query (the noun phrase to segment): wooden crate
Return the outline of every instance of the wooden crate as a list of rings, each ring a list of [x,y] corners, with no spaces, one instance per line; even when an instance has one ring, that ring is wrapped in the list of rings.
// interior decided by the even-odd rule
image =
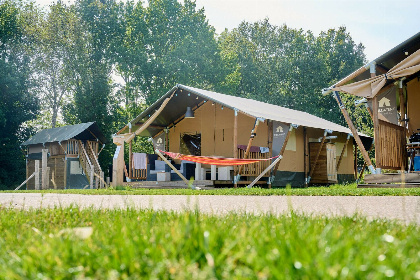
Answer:
[[[337,183],[336,157],[336,148],[334,144],[328,143],[324,143],[322,148],[316,165],[311,179],[311,183]],[[313,142],[315,143],[309,143],[310,159],[310,166],[312,167],[314,163],[317,154],[321,143]]]

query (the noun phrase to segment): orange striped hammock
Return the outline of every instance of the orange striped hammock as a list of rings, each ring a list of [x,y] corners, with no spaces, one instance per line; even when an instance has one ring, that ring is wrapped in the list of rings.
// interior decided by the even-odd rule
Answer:
[[[233,158],[213,157],[201,156],[185,155],[178,153],[167,152],[160,150],[159,149],[160,152],[165,154],[174,159],[183,160],[199,163],[204,164],[224,166],[242,165],[255,163],[261,161],[268,161],[277,158],[278,156],[266,159],[243,159]]]

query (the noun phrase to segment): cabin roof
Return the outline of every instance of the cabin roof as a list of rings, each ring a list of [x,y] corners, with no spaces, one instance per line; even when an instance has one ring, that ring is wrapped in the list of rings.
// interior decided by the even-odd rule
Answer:
[[[26,141],[22,143],[22,146],[26,146],[30,145],[50,143],[55,142],[59,142],[71,139],[84,140],[97,140],[102,143],[106,143],[106,139],[95,122],[88,122],[79,124],[53,128],[49,129],[45,129],[37,133],[30,138]]]
[[[170,126],[177,120],[184,116],[187,106],[193,108],[203,102],[214,102],[231,109],[236,110],[252,117],[265,119],[303,126],[322,129],[329,129],[336,132],[351,133],[350,129],[332,122],[310,114],[308,113],[287,108],[250,99],[233,96],[187,86],[179,84],[164,95],[152,105],[130,122],[133,132],[157,110],[165,99],[173,94],[174,95],[165,108],[147,129],[140,134],[142,136],[153,136],[160,132],[163,128]],[[127,125],[116,134],[128,133],[128,125]]]

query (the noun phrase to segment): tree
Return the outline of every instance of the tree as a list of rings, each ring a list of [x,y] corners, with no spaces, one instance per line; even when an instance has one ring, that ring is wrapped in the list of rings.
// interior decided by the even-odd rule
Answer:
[[[50,6],[50,10],[45,19],[42,20],[36,30],[37,34],[37,47],[34,56],[37,75],[41,89],[41,99],[43,109],[49,113],[43,113],[50,116],[50,122],[48,126],[54,128],[57,124],[57,119],[65,101],[69,99],[71,90],[71,71],[68,66],[72,56],[74,41],[75,28],[81,27],[77,23],[77,19],[73,9],[59,1]]]
[[[38,102],[32,90],[31,68],[29,66],[29,58],[26,53],[23,40],[24,36],[21,16],[20,15],[21,11],[13,2],[7,1],[0,5],[0,188],[5,189],[10,188],[22,181],[25,177],[25,166],[24,155],[19,146],[28,135],[28,132],[22,124],[27,121],[35,118],[38,108]]]
[[[157,100],[161,95],[178,83],[182,83],[203,88],[215,88],[219,83],[221,62],[215,37],[214,28],[208,24],[203,10],[197,10],[194,1],[187,0],[182,4],[175,0],[154,0],[149,2],[148,7],[143,7],[141,1],[135,4],[127,3],[125,10],[125,18],[126,18],[124,35],[115,55],[117,68],[127,85],[122,92],[125,96],[127,101],[131,99],[139,102],[143,100],[150,104]]]
[[[317,38],[310,32],[290,28],[285,25],[279,27],[271,25],[268,19],[254,23],[242,22],[238,27],[229,32],[223,32],[219,38],[219,45],[227,73],[223,86],[229,90],[230,94],[251,98],[310,113],[341,124],[346,125],[344,120],[339,110],[335,110],[336,106],[334,99],[327,99],[321,96],[320,91],[325,87],[332,84],[361,66],[365,61],[362,45],[356,45],[344,27],[323,32]]]

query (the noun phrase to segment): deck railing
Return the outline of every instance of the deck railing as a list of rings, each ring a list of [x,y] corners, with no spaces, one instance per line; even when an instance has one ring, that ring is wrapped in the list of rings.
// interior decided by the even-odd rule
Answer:
[[[78,140],[72,139],[68,140],[67,139],[66,148],[66,155],[71,156],[78,156],[79,152],[78,145],[79,147],[79,144]]]
[[[257,176],[261,174],[269,165],[271,161],[261,161],[251,164],[243,165],[240,176]],[[269,157],[269,153],[251,152],[250,151],[247,158],[250,159],[268,159]],[[238,158],[244,158],[245,152],[244,150],[240,149],[238,149]],[[268,176],[268,173],[265,175]]]
[[[90,186],[93,186],[94,174],[94,167],[90,160],[88,155],[85,149],[84,148],[83,143],[79,140],[78,139],[79,151],[80,151],[79,156],[79,160],[83,170],[90,183]]]

